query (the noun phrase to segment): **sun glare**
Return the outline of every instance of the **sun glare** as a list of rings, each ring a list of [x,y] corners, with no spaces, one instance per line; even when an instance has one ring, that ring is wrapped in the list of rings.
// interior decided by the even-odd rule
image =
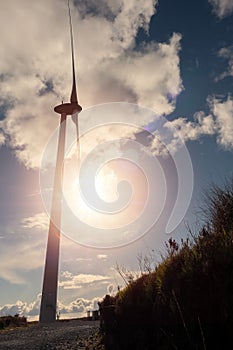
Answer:
[[[147,181],[142,169],[128,160],[113,160],[106,163],[99,169],[92,162],[82,166],[86,166],[85,171],[78,173],[74,163],[73,157],[68,159],[66,163],[66,168],[64,176],[64,196],[67,204],[75,216],[80,220],[90,226],[103,229],[113,229],[125,226],[138,218],[146,205],[148,192],[148,186]]]

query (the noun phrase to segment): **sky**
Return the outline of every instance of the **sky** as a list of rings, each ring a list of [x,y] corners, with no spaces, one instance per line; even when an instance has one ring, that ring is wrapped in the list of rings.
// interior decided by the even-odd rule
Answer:
[[[137,256],[154,254],[154,260],[158,262],[165,243],[171,236],[178,240],[188,235],[187,225],[196,231],[200,222],[204,191],[212,182],[222,185],[233,173],[233,24],[233,4],[231,0],[192,0],[188,1],[150,0],[100,0],[74,0],[71,4],[75,49],[76,72],[79,101],[83,108],[79,116],[81,169],[77,177],[77,149],[74,123],[69,119],[67,129],[66,157],[64,165],[64,200],[60,257],[58,305],[62,317],[73,317],[85,315],[87,309],[95,309],[99,300],[107,293],[113,294],[125,284],[115,269],[118,264],[136,273],[139,269]],[[1,159],[0,178],[0,315],[20,313],[31,319],[38,318],[40,302],[56,152],[59,120],[53,109],[56,105],[69,100],[71,88],[71,61],[67,2],[63,0],[20,1],[10,0],[0,4],[0,155]]]

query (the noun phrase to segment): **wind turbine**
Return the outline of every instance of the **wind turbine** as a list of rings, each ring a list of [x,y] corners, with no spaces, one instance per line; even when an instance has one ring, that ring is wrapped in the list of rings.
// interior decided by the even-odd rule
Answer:
[[[73,81],[70,102],[61,104],[55,107],[54,111],[60,115],[60,122],[58,144],[55,172],[52,202],[47,247],[44,272],[44,276],[39,321],[41,323],[50,323],[56,321],[57,301],[58,272],[59,266],[60,231],[62,204],[62,186],[63,180],[62,178],[65,148],[66,122],[67,116],[71,115],[73,120],[76,125],[77,141],[79,136],[78,131],[78,114],[82,109],[78,102],[76,84],[75,73],[74,52],[73,35],[71,13],[70,6],[68,1],[69,22],[70,30],[71,49],[72,57],[72,71]]]

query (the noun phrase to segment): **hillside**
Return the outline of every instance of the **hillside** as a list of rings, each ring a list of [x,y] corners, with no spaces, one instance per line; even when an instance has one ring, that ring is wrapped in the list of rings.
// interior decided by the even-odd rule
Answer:
[[[233,348],[233,336],[232,332],[233,322],[233,181],[229,181],[223,189],[214,185],[206,196],[207,201],[202,212],[206,220],[197,236],[185,239],[179,244],[171,237],[167,243],[167,255],[159,265],[151,272],[130,283],[114,297],[106,296],[101,305],[102,323],[102,330],[107,348],[114,349],[212,349],[228,349]]]

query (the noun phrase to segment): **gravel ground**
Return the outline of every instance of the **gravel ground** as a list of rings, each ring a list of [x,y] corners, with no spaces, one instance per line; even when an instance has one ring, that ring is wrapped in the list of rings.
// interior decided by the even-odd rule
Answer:
[[[69,320],[71,321],[60,321],[50,325],[46,325],[32,324],[27,327],[1,331],[0,334],[0,350],[5,350],[9,349],[14,350],[42,350],[46,349],[67,350],[84,350],[103,350],[104,348],[100,343],[100,339],[98,334],[99,328],[99,321]]]

